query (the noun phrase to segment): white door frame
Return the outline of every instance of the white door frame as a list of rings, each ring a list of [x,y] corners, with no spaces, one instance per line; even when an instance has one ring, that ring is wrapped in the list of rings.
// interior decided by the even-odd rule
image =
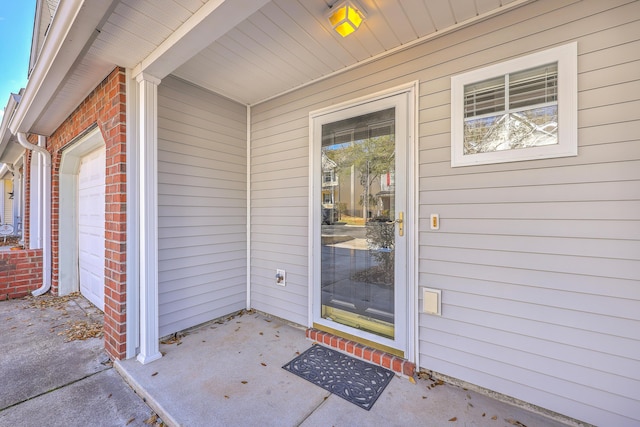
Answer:
[[[406,244],[406,301],[401,301],[402,306],[406,308],[406,315],[404,329],[398,331],[403,336],[392,345],[395,349],[399,343],[406,359],[417,363],[417,307],[418,303],[417,286],[417,187],[415,183],[418,160],[416,118],[418,99],[418,81],[410,83],[371,95],[310,112],[309,117],[309,228],[309,244],[308,253],[309,267],[308,326],[312,327],[319,317],[320,304],[316,287],[320,280],[320,276],[319,227],[320,221],[318,203],[320,199],[320,189],[315,181],[320,175],[320,143],[316,139],[314,121],[322,117],[339,111],[353,108],[399,95],[406,95],[406,115],[406,123],[397,123],[406,129],[406,190],[404,195],[406,208],[404,221]],[[384,344],[384,340],[376,337],[373,341]],[[366,333],[362,335],[364,339],[369,338]],[[395,310],[399,315],[403,310]]]
[[[59,197],[58,262],[59,279],[58,283],[59,295],[66,295],[73,292],[79,291],[79,237],[78,214],[78,176],[81,159],[84,155],[106,145],[98,125],[95,125],[62,151],[59,173]]]

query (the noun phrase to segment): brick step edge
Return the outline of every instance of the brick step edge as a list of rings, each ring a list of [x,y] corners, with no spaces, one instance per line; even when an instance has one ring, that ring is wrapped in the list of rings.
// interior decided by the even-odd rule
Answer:
[[[414,363],[402,358],[371,347],[366,346],[338,336],[309,327],[306,331],[306,337],[317,342],[373,364],[387,368],[402,376],[414,377],[416,373],[416,367]]]

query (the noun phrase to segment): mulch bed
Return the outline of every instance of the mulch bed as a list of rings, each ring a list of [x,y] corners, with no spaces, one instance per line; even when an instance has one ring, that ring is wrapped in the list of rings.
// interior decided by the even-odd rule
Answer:
[[[0,246],[18,247],[22,248],[19,243],[21,237],[17,236],[0,236]]]

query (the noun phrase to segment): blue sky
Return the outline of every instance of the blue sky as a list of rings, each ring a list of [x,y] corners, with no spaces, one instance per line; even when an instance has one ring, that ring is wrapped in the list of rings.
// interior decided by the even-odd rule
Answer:
[[[26,85],[34,17],[36,0],[0,0],[0,121],[11,92],[16,93]]]

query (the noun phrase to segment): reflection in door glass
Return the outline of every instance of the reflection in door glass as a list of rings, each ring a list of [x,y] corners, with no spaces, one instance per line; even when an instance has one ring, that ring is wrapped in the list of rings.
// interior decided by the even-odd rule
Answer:
[[[393,221],[395,217],[395,107],[385,110],[322,125],[322,133],[321,222],[321,279],[322,317],[344,325],[394,339],[394,321],[395,225]]]

